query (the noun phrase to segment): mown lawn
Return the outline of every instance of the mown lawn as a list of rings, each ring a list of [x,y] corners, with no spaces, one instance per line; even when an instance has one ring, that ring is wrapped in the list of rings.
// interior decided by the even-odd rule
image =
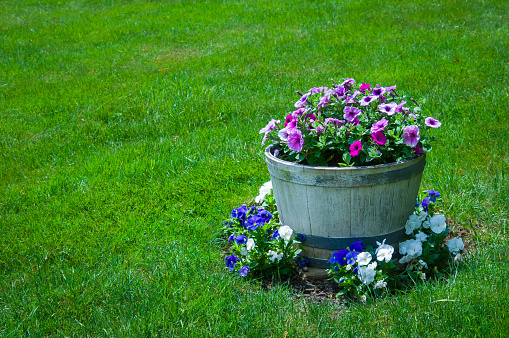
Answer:
[[[0,1],[0,335],[5,336],[227,336],[324,337],[347,336],[505,336],[509,330],[508,170],[509,162],[509,4],[505,1],[322,1],[32,1]],[[282,118],[294,105],[300,91],[347,77],[370,84],[393,85],[428,101],[424,108],[443,123],[433,150],[429,154],[421,188],[439,190],[446,201],[445,213],[457,228],[467,228],[476,247],[449,281],[422,284],[408,293],[349,309],[295,299],[287,287],[265,291],[257,281],[240,279],[226,272],[221,251],[221,222],[233,208],[254,198],[260,185],[269,179],[258,132],[273,117]]]

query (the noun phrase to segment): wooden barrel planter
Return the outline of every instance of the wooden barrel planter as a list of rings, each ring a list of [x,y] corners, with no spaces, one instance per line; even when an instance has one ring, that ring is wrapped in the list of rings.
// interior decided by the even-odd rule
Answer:
[[[265,152],[266,160],[270,174],[281,224],[290,226],[293,230],[306,236],[303,253],[310,261],[311,266],[326,268],[330,267],[329,261],[333,252],[345,248],[360,238],[364,244],[376,247],[376,241],[382,242],[385,237],[387,244],[395,244],[405,236],[404,226],[408,218],[413,212],[425,164],[425,154],[403,161],[387,164],[357,167],[315,167],[284,161],[273,156],[270,145]]]

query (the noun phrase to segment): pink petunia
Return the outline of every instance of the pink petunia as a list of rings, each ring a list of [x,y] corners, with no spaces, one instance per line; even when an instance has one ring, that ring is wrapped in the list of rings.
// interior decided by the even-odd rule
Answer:
[[[362,150],[362,145],[361,141],[356,141],[349,147],[350,155],[353,157],[358,156],[360,151]]]
[[[378,144],[379,145],[385,145],[387,141],[387,139],[385,135],[384,135],[382,131],[377,131],[373,133],[372,132],[371,136],[374,142]]]
[[[405,144],[414,147],[417,145],[420,138],[419,131],[419,127],[416,125],[412,125],[405,127],[405,128],[402,135],[405,141]]]
[[[294,151],[299,152],[303,149],[303,146],[304,140],[303,140],[301,131],[297,129],[293,129],[288,132],[288,146],[290,149]]]
[[[427,126],[433,128],[437,128],[441,126],[441,122],[431,117],[427,117],[425,120],[426,127]]]

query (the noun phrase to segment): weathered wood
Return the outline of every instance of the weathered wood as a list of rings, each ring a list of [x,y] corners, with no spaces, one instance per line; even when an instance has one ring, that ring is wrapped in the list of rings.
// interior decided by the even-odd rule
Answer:
[[[322,241],[324,245],[304,244],[304,255],[310,257],[313,265],[327,264],[334,251],[345,248],[344,243],[352,242],[360,238],[368,242],[373,238],[388,235],[394,243],[401,239],[405,223],[414,208],[425,164],[425,154],[416,158],[389,164],[360,167],[312,167],[284,161],[273,156],[268,147],[265,153],[281,223],[289,226],[295,231],[314,238],[315,243]]]

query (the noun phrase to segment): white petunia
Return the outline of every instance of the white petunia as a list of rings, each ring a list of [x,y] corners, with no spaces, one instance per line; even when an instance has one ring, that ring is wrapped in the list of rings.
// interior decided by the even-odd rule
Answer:
[[[293,231],[290,227],[285,225],[286,226],[281,226],[278,231],[279,236],[285,240],[285,241],[289,241],[292,235]]]
[[[262,203],[264,200],[265,196],[271,193],[272,187],[272,183],[270,180],[262,185],[259,190],[259,195],[255,198],[255,202],[258,204]]]
[[[255,244],[254,239],[251,238],[247,240],[246,246],[248,251],[252,250],[256,245]]]
[[[464,244],[462,239],[460,238],[454,238],[450,240],[449,239],[448,245],[449,251],[452,253],[456,254],[460,252],[460,251],[464,249]]]
[[[422,231],[415,235],[415,237],[416,239],[422,242],[426,241],[426,240],[428,236]]]
[[[446,219],[444,215],[434,215],[430,220],[430,225],[431,229],[434,233],[439,234],[443,232],[446,228]]]
[[[363,284],[368,285],[373,282],[376,275],[376,271],[375,270],[368,267],[363,266],[358,268],[358,276],[360,280],[361,280]]]
[[[361,252],[357,257],[357,262],[359,266],[364,266],[369,264],[372,258],[371,254],[368,252]]]

